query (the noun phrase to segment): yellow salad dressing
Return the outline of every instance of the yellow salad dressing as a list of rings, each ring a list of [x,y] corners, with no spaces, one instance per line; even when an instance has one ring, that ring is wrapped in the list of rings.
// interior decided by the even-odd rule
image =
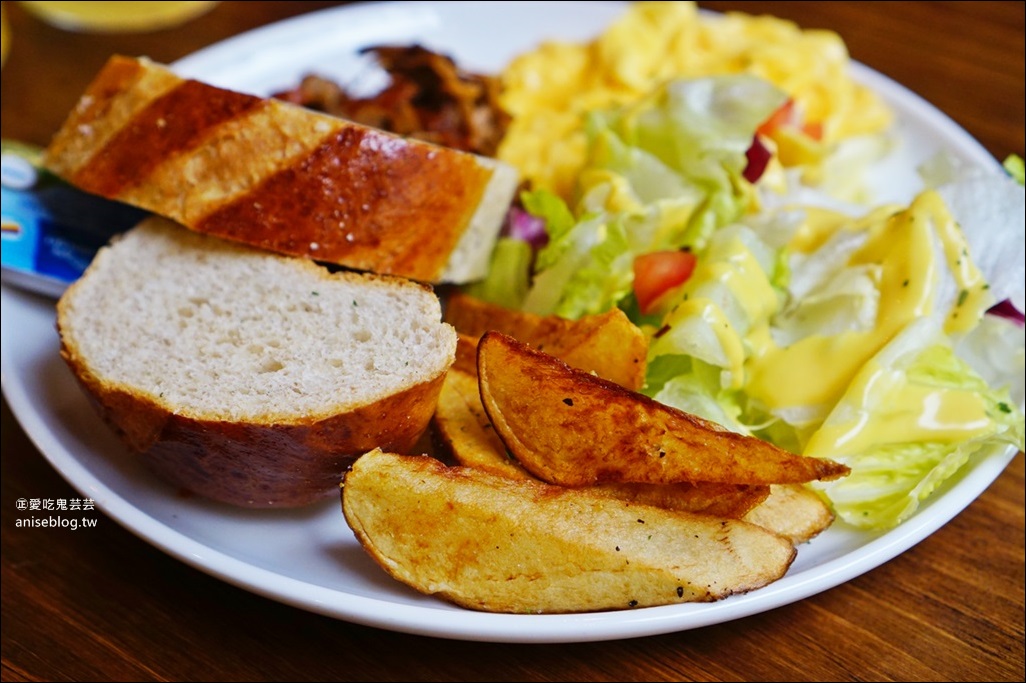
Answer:
[[[870,361],[858,374],[847,391],[858,406],[874,406],[871,421],[868,411],[851,411],[849,419],[830,420],[814,433],[805,449],[805,454],[820,457],[834,457],[840,453],[863,453],[883,444],[935,441],[960,442],[991,431],[992,422],[986,411],[986,405],[978,393],[961,389],[918,385],[910,381],[906,373]]]
[[[982,277],[969,256],[965,240],[940,197],[929,190],[917,197],[907,210],[894,213],[890,218],[868,222],[866,243],[850,257],[849,265],[873,264],[879,267],[880,302],[875,326],[871,330],[849,331],[833,336],[811,335],[787,347],[762,347],[760,354],[750,359],[747,393],[771,410],[810,405],[828,408],[838,401],[861,367],[910,322],[933,312],[933,298],[940,267],[949,266],[960,290],[968,294],[960,297],[948,315],[949,327],[964,331],[975,325],[990,304]],[[938,263],[934,240],[939,240],[949,263]]]

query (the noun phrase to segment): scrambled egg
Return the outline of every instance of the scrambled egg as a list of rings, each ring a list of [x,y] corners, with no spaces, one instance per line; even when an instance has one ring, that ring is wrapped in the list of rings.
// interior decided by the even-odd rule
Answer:
[[[808,121],[821,125],[823,146],[855,135],[881,132],[891,124],[891,111],[873,92],[853,82],[848,74],[849,56],[843,40],[835,33],[823,30],[803,30],[792,22],[768,16],[753,16],[740,13],[705,15],[691,2],[638,2],[593,42],[582,44],[547,42],[513,60],[501,75],[503,86],[502,105],[514,117],[497,157],[518,167],[534,188],[545,188],[569,199],[577,175],[585,160],[586,144],[581,115],[590,110],[632,103],[666,80],[746,72],[763,77],[790,94]],[[792,153],[794,163],[801,163],[802,153]]]

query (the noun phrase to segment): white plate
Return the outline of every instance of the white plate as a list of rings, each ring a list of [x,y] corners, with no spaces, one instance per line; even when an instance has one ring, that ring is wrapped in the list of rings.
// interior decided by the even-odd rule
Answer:
[[[99,421],[59,357],[53,300],[2,286],[2,387],[12,411],[40,451],[71,484],[113,519],[172,556],[235,585],[297,607],[353,622],[398,631],[456,639],[528,643],[581,642],[642,636],[686,630],[736,619],[797,601],[850,580],[900,554],[952,519],[998,476],[1016,452],[1012,449],[984,461],[965,477],[934,496],[913,518],[888,533],[864,533],[836,525],[801,549],[787,576],[766,588],[715,603],[679,605],[615,612],[569,615],[512,615],[471,612],[416,593],[391,579],[366,556],[344,522],[338,501],[301,511],[246,511],[179,495],[140,466]],[[365,4],[318,12],[253,31],[194,54],[175,65],[179,73],[261,95],[292,86],[310,69],[344,81],[362,67],[353,52],[361,46],[383,42],[420,43],[449,53],[468,69],[498,71],[514,54],[549,36],[579,40],[592,36],[621,12],[619,3],[544,2]],[[991,155],[953,122],[914,94],[875,72],[855,64],[854,77],[879,91],[899,113],[902,146],[886,164],[880,188],[885,199],[909,200],[917,187],[914,166],[942,146],[968,163],[993,167]]]

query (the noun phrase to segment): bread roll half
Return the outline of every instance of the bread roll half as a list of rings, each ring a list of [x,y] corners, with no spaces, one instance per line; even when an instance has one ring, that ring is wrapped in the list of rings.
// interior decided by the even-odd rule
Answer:
[[[161,476],[176,486],[213,499],[246,507],[298,507],[335,494],[343,471],[359,455],[377,446],[406,452],[424,432],[434,411],[444,376],[455,358],[456,332],[441,320],[440,302],[430,287],[399,278],[350,272],[333,273],[309,260],[278,255],[189,231],[165,219],[151,217],[101,250],[84,275],[66,291],[56,306],[62,356],[110,426]]]

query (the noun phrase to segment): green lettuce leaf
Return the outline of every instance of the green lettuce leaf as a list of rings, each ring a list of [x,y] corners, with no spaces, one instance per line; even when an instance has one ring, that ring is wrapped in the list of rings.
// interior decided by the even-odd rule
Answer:
[[[701,79],[671,81],[630,107],[590,114],[588,121],[589,161],[580,178],[576,205],[571,208],[549,192],[525,193],[524,204],[531,213],[546,218],[549,243],[538,253],[530,289],[524,299],[524,308],[539,314],[555,313],[573,318],[614,308],[630,294],[633,277],[632,267],[635,256],[657,250],[687,247],[701,250],[715,230],[736,220],[749,209],[755,193],[742,175],[747,163],[746,154],[758,125],[786,100],[786,94],[767,82],[750,76],[725,76]]]
[[[851,387],[807,445],[804,455],[829,458],[849,465],[851,474],[839,480],[815,485],[826,493],[839,517],[855,527],[881,529],[891,528],[909,517],[938,486],[966,471],[967,464],[1010,446],[1023,450],[1024,420],[1021,408],[1013,404],[1006,391],[993,390],[965,361],[959,358],[935,321],[925,318],[913,322],[864,367]],[[932,414],[931,404],[940,393],[956,396],[965,410],[958,416]]]

